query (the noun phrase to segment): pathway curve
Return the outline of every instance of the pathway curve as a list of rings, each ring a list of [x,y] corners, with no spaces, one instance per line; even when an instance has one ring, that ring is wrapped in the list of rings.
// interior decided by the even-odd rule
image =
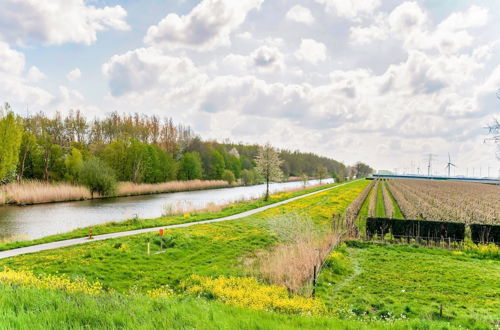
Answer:
[[[158,231],[160,229],[169,229],[187,227],[194,225],[218,222],[233,220],[243,218],[266,210],[272,208],[314,195],[315,194],[334,189],[353,182],[349,182],[313,192],[261,207],[240,213],[225,217],[208,220],[156,227],[147,228],[121,232],[98,235],[91,240],[87,237],[78,238],[42,244],[26,247],[3,251],[0,252],[0,259],[26,254],[76,245],[97,241],[134,235]]]

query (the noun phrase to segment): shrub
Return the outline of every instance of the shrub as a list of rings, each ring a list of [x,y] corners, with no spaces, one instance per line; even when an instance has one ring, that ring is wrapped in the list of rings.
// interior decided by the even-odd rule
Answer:
[[[228,170],[224,170],[223,174],[222,175],[222,180],[226,181],[227,183],[231,185],[234,181],[235,183],[235,176],[232,171]]]
[[[94,193],[97,193],[103,196],[110,196],[115,194],[117,187],[117,183],[113,171],[103,162],[97,158],[92,158],[84,162],[80,175],[80,179],[82,184],[86,185],[89,189],[91,193],[92,198],[94,197]]]
[[[254,184],[256,180],[254,172],[250,170],[244,169],[246,170],[241,171],[241,177],[242,181],[245,186]]]

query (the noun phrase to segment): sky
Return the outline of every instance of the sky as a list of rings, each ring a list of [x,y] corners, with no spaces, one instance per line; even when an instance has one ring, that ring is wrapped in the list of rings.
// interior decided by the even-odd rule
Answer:
[[[314,152],[350,164],[361,160],[376,168],[402,172],[425,172],[428,153],[434,154],[432,172],[444,173],[449,154],[456,167],[451,174],[467,174],[500,176],[500,162],[495,156],[496,146],[484,142],[488,136],[485,127],[500,115],[500,101],[496,96],[500,83],[500,1],[431,0],[411,1],[379,0],[166,0],[122,1],[44,0],[0,0],[0,101],[10,103],[15,112],[22,114],[44,111],[47,115],[79,108],[88,118],[104,116],[113,111],[170,117],[179,123],[190,126],[203,138],[249,143],[270,143],[279,148]]]

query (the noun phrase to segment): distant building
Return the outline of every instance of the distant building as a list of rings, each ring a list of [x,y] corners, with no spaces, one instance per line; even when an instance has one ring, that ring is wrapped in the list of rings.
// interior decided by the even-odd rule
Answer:
[[[228,153],[231,155],[236,156],[234,157],[240,158],[240,156],[238,151],[234,146]]]

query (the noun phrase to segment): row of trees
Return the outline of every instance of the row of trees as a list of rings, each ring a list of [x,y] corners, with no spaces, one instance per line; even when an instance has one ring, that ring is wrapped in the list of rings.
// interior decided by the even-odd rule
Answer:
[[[6,181],[31,179],[53,181],[81,182],[84,173],[87,178],[90,171],[98,167],[103,168],[102,172],[114,177],[119,181],[129,181],[137,183],[155,183],[178,179],[182,180],[205,179],[233,181],[241,179],[242,184],[252,184],[264,181],[264,177],[257,171],[260,146],[206,141],[193,134],[189,127],[174,124],[171,119],[162,120],[156,116],[124,115],[112,113],[103,119],[87,120],[80,111],[71,112],[66,116],[56,114],[53,118],[41,113],[23,118],[14,115],[7,103],[1,110],[0,119],[0,180]],[[293,176],[315,176],[321,179],[332,176],[336,177],[340,180],[353,175],[353,171],[366,172],[364,167],[357,169],[346,167],[340,162],[313,154],[283,150],[278,153],[280,176],[271,178],[275,180]]]

